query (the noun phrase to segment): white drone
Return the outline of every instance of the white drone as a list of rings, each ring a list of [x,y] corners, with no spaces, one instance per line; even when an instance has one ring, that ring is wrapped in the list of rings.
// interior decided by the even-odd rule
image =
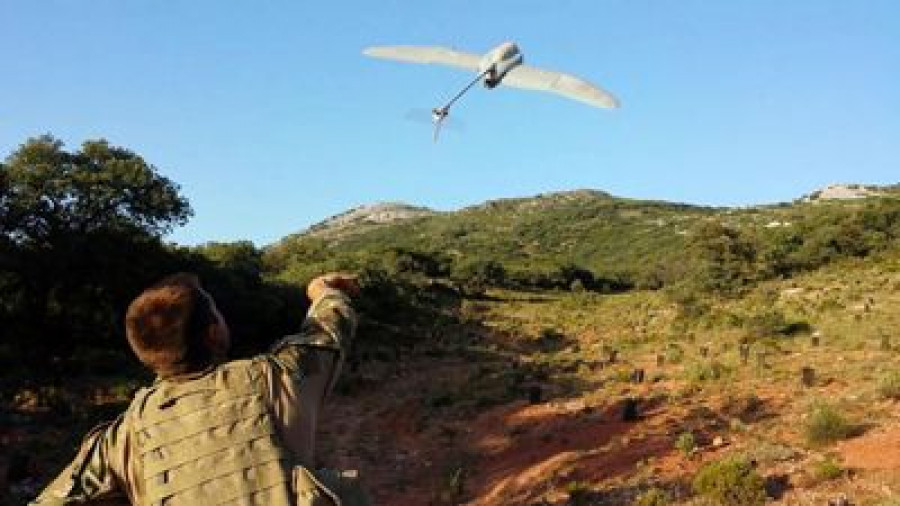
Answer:
[[[472,87],[481,80],[486,88],[492,89],[501,84],[517,88],[551,92],[601,108],[617,108],[619,104],[616,98],[602,89],[573,75],[530,67],[523,64],[523,55],[515,42],[505,42],[483,55],[466,53],[438,46],[414,46],[410,45],[376,46],[364,49],[363,54],[372,57],[426,64],[440,64],[477,72],[476,78],[460,91],[445,106],[432,109],[432,119],[435,127],[434,140],[436,141],[442,124],[449,115],[450,107]]]

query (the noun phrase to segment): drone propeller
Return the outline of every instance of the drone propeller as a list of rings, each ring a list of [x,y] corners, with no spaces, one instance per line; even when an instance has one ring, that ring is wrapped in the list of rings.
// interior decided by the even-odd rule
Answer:
[[[466,131],[466,123],[454,115],[450,115],[448,110],[446,114],[441,115],[435,114],[435,111],[441,109],[429,109],[416,108],[408,110],[404,117],[407,121],[411,121],[423,125],[427,124],[434,127],[434,132],[433,139],[436,141],[440,131],[446,130],[460,133]]]
[[[424,125],[433,125],[435,122],[434,109],[414,108],[416,109],[409,109],[404,115],[405,120]],[[450,130],[462,131],[466,129],[466,123],[455,114],[446,116],[443,120],[444,127]]]

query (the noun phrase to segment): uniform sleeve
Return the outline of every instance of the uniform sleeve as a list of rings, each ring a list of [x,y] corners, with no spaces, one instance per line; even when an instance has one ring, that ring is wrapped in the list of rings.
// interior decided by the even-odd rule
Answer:
[[[129,501],[123,482],[124,472],[124,464],[127,453],[126,431],[122,429],[122,416],[114,421],[102,424],[91,431],[84,439],[76,457],[44,490],[31,504],[36,505],[73,505],[77,504],[106,505],[128,505]]]
[[[304,376],[305,355],[312,352],[327,351],[337,355],[337,364],[338,368],[349,350],[355,335],[357,323],[357,317],[348,297],[339,290],[328,289],[312,304],[303,323],[299,334],[287,336],[274,345],[270,353],[286,372],[294,376]]]
[[[338,290],[327,290],[318,300],[314,301],[298,334],[285,337],[275,345],[265,361],[268,380],[268,388],[275,418],[281,432],[283,440],[299,464],[311,466],[315,463],[314,455],[317,423],[325,399],[334,386],[355,334],[357,319],[348,297]]]

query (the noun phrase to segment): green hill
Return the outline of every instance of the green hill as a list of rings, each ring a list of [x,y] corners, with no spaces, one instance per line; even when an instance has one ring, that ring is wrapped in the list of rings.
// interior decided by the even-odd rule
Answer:
[[[840,258],[866,256],[894,246],[900,233],[900,207],[897,187],[854,186],[815,192],[792,203],[740,208],[716,208],[677,203],[619,198],[600,191],[582,190],[492,201],[449,213],[417,212],[407,218],[376,224],[363,219],[358,226],[343,225],[340,234],[322,234],[323,224],[311,232],[292,235],[265,249],[267,271],[277,279],[300,283],[318,271],[340,268],[378,268],[393,272],[419,272],[435,277],[463,278],[489,263],[503,271],[494,284],[519,286],[554,287],[573,282],[572,272],[585,272],[600,280],[612,280],[622,287],[657,288],[704,276],[725,276],[725,281],[741,284],[810,270]],[[699,272],[708,269],[733,272]]]

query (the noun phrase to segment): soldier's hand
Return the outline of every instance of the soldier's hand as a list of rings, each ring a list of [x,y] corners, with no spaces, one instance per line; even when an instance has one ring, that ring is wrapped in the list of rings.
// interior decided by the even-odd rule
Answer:
[[[317,300],[326,289],[336,289],[341,291],[347,295],[353,297],[359,295],[360,288],[357,276],[353,274],[345,273],[327,273],[314,278],[308,285],[306,291],[309,298],[313,301]]]

